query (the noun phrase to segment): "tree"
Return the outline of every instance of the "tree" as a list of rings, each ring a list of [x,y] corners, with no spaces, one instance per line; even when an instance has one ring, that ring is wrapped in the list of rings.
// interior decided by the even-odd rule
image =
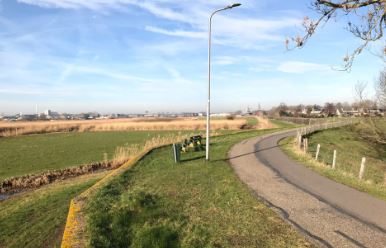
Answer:
[[[336,115],[336,108],[334,104],[332,103],[326,103],[324,108],[324,112],[328,117]]]
[[[386,107],[386,68],[382,71],[381,71],[377,81],[376,82],[376,93],[378,102],[380,106],[381,107],[385,109]]]
[[[365,92],[367,85],[367,84],[368,83],[359,81],[355,84],[354,91],[355,89],[355,94],[358,102],[360,103],[365,100]]]
[[[377,105],[376,101],[371,100],[366,98],[366,93],[367,83],[358,81],[354,88],[356,100],[356,102],[352,105],[356,108],[363,114],[368,113],[370,109],[377,109]]]
[[[312,0],[311,7],[313,9],[319,14],[319,18],[315,20],[311,20],[309,17],[305,17],[303,21],[303,26],[305,29],[305,34],[303,37],[299,36],[291,39],[297,47],[303,47],[310,37],[314,35],[318,27],[325,23],[342,16],[357,16],[357,18],[354,22],[350,21],[347,21],[347,29],[356,37],[362,41],[361,45],[354,50],[351,54],[347,54],[344,58],[344,63],[343,70],[350,70],[354,60],[357,55],[358,55],[367,47],[369,43],[380,40],[383,36],[383,31],[386,26],[386,0]],[[289,46],[290,40],[286,40],[287,47]],[[385,48],[382,54],[386,54],[386,48]]]
[[[288,116],[288,110],[289,110],[288,106],[284,103],[280,103],[280,105],[278,107],[278,111],[280,116]]]

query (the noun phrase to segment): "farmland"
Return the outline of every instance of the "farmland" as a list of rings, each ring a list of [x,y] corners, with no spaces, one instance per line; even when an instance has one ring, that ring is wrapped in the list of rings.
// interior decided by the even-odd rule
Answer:
[[[0,138],[0,180],[16,176],[22,176],[27,174],[36,174],[47,170],[54,170],[105,161],[113,160],[118,147],[128,147],[134,145],[142,146],[146,141],[156,137],[166,137],[171,135],[186,134],[193,132],[197,134],[202,133],[199,129],[205,127],[205,121],[199,119],[129,119],[129,120],[69,121],[69,122],[16,122],[16,123],[2,123],[4,130],[9,130],[2,133],[7,137]],[[245,127],[247,123],[253,123],[248,125],[248,128],[258,129],[274,126],[264,119],[258,120],[256,118],[238,118],[233,120],[214,119],[212,124],[214,132],[224,133],[240,130],[240,128]],[[10,130],[19,130],[18,135],[6,135],[4,133],[11,132]],[[72,131],[63,127],[74,126],[78,127]],[[31,132],[43,133],[26,135]],[[94,127],[92,130],[84,127]],[[54,132],[54,131],[61,131],[61,132]]]
[[[95,132],[73,133],[57,133],[0,138],[0,154],[2,162],[0,166],[0,180],[11,177],[37,173],[47,170],[61,169],[69,167],[101,161],[105,159],[112,159],[115,153],[116,148],[120,146],[127,146],[135,144],[143,145],[145,141],[154,137],[177,134],[180,132],[164,131],[134,131],[120,132],[115,131],[111,132]]]

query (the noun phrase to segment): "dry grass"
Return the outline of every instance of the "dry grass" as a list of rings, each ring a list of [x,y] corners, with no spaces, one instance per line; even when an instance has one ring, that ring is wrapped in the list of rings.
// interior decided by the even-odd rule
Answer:
[[[164,119],[160,118],[138,119],[134,118],[132,119],[90,120],[60,121],[48,121],[26,122],[0,122],[0,137],[6,137],[23,135],[28,134],[33,134],[59,132],[76,132],[99,131],[125,131],[148,130],[204,130],[206,126],[205,119],[188,118]],[[212,119],[211,124],[212,130],[238,130],[247,124],[247,120],[243,118],[238,118],[234,120],[218,119]]]
[[[189,135],[180,133],[176,135],[172,134],[171,134],[167,136],[158,136],[146,141],[144,145],[137,145],[139,144],[118,147],[116,148],[114,156],[112,163],[114,165],[120,165],[124,163],[129,160],[129,159],[139,155],[142,152],[157,147],[174,143],[180,142],[189,137],[194,135],[193,133]],[[211,135],[215,136],[217,134],[213,133]]]
[[[269,119],[261,117],[256,117],[258,121],[257,128],[255,129],[267,129],[276,128],[277,126],[273,124],[273,123],[269,121]]]

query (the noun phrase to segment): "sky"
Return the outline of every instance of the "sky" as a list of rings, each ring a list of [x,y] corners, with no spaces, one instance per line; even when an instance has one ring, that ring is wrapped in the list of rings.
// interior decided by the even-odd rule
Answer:
[[[226,0],[173,0],[0,0],[0,113],[34,113],[37,104],[39,112],[49,109],[56,111],[74,113],[96,111],[101,113],[182,112],[192,112],[205,111],[207,94],[208,17],[212,11],[233,2]],[[285,46],[285,39],[302,33],[301,23],[305,15],[315,19],[316,15],[309,7],[311,0],[240,0],[243,6],[218,13],[213,20],[212,71],[212,107],[214,112],[244,110],[248,107],[256,109],[260,103],[264,110],[283,102],[289,105],[302,104],[323,104],[327,102],[352,102],[354,98],[353,88],[357,81],[368,81],[368,98],[373,96],[373,81],[384,65],[382,61],[367,50],[357,58],[350,73],[338,71],[332,68],[340,66],[344,56],[360,44],[345,28],[345,17],[323,26],[304,48],[288,51]],[[374,44],[370,49],[377,50],[380,44]]]

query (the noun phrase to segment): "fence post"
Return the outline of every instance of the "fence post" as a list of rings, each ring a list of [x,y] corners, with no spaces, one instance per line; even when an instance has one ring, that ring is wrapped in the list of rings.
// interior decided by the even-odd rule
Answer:
[[[317,161],[319,156],[320,148],[320,144],[318,144],[317,147],[316,155],[315,156],[315,160]]]
[[[335,149],[333,153],[333,158],[332,169],[335,169],[336,167],[336,160],[337,152]]]
[[[362,180],[364,175],[365,169],[366,158],[364,156],[362,159],[359,175],[359,179]]]
[[[306,138],[306,152],[310,151],[309,150],[309,140],[310,139]]]
[[[175,144],[174,142],[173,147],[173,151],[174,159],[175,163],[179,163],[180,161],[180,148],[181,148],[179,144]]]

